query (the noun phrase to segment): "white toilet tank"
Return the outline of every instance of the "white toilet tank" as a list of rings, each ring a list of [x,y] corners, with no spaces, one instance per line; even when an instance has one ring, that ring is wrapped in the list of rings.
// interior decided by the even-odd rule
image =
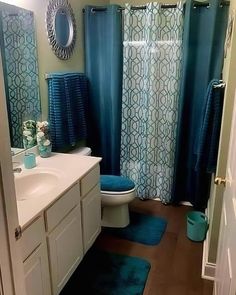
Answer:
[[[74,154],[86,156],[91,156],[91,148],[87,147],[80,147],[78,148],[73,150],[68,153],[70,154]]]

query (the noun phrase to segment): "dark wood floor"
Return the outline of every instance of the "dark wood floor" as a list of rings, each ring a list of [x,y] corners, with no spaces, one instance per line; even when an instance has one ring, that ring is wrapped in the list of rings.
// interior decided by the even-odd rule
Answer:
[[[108,251],[144,258],[151,263],[151,268],[143,295],[212,295],[213,283],[209,281],[201,279],[202,249],[202,243],[195,243],[190,241],[186,236],[186,214],[191,208],[186,206],[175,207],[162,205],[160,202],[151,200],[143,201],[136,199],[131,204],[130,209],[147,214],[154,215],[166,218],[168,222],[167,230],[158,246],[148,246],[112,237],[102,233],[96,241],[98,247]]]

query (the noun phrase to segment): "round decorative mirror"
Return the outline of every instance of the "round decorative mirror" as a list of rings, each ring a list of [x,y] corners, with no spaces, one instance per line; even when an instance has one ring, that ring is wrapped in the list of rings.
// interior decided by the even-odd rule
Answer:
[[[54,52],[58,58],[62,59],[66,59],[70,58],[74,48],[75,44],[76,28],[75,23],[75,18],[71,6],[68,2],[68,0],[50,0],[47,8],[46,15],[46,22],[48,38],[50,44]]]

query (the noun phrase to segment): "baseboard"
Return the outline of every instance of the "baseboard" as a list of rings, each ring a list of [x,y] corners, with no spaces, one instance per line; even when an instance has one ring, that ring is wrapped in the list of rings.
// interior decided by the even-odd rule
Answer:
[[[209,239],[209,230],[206,237],[206,238],[203,245],[203,249],[202,264],[202,278],[209,280],[214,281],[215,276],[216,264],[208,261]],[[208,209],[206,209],[206,215],[208,215]]]
[[[180,205],[191,206],[192,208],[192,204],[191,203],[186,201],[182,201],[181,203],[180,201]],[[157,201],[161,201],[160,198],[154,198],[153,200]]]
[[[182,205],[193,207],[193,206],[190,202],[186,201],[183,201],[179,203]]]
[[[209,262],[205,262],[205,264],[203,261],[202,274],[202,278],[205,279],[209,280],[214,281],[215,277],[215,275],[216,265]]]

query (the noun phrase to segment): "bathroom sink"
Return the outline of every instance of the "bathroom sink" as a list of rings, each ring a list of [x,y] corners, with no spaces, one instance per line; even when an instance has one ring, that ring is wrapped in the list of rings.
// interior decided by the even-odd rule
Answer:
[[[42,197],[48,194],[56,188],[59,183],[61,175],[61,172],[59,171],[36,170],[36,171],[25,172],[21,172],[19,175],[15,176],[15,181],[16,197],[18,201],[28,200],[37,197]]]

